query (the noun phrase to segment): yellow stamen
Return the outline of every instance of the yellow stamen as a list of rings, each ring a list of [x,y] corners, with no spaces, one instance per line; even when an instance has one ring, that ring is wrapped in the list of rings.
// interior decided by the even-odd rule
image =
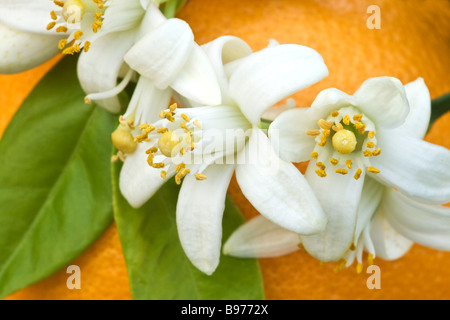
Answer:
[[[332,121],[327,121],[323,119],[321,119],[317,122],[320,127],[325,130],[326,129],[330,129],[332,127],[333,123]]]
[[[88,52],[90,48],[91,43],[88,41],[87,40],[84,44],[84,52]]]
[[[332,130],[336,131],[335,132],[339,131],[343,129],[343,127],[341,123],[336,123],[336,124],[332,126]]]
[[[328,129],[324,129],[322,133],[323,133],[324,136],[328,137],[330,135],[331,131]]]
[[[339,263],[334,269],[334,272],[337,273],[343,270],[344,269],[347,262],[345,259],[342,259]]]
[[[368,134],[369,138],[373,139],[375,136],[375,132],[374,131],[370,131]]]
[[[102,17],[103,13],[102,12],[98,12],[94,15],[94,19],[96,20],[100,20]]]
[[[161,172],[161,178],[164,179],[166,178],[167,172],[163,170]]]
[[[381,148],[378,148],[376,149],[372,152],[373,156],[378,156],[381,152]]]
[[[73,47],[69,47],[65,49],[62,52],[62,54],[67,55],[73,55],[75,52],[75,48]]]
[[[317,161],[316,166],[323,170],[327,167],[322,163],[324,162],[318,162]]]
[[[50,13],[51,19],[53,20],[57,20],[58,18],[56,12],[52,10]]]
[[[320,169],[319,169],[315,171],[318,176],[321,177],[326,177],[327,175],[325,171]]]
[[[362,173],[362,169],[358,168],[356,171],[355,176],[354,174],[354,179],[357,180],[359,179]]]
[[[165,164],[161,162],[159,163],[154,163],[153,162],[152,167],[157,169],[162,168],[166,167],[165,166]]]
[[[365,149],[363,153],[365,157],[372,157],[373,155],[373,153],[369,150]]]
[[[169,106],[170,113],[171,112],[175,112],[175,111],[177,108],[177,103],[173,103],[173,104]]]
[[[368,148],[374,148],[375,147],[375,143],[373,142],[367,142],[366,145]]]
[[[318,152],[313,152],[312,151],[311,156],[313,159],[317,159],[318,157]]]
[[[318,144],[319,146],[324,147],[326,145],[327,141],[327,137],[324,135],[322,135],[321,138],[321,140]]]
[[[345,115],[343,119],[343,123],[346,125],[349,125],[350,123],[350,117],[347,115]]]
[[[332,139],[332,143],[335,150],[342,154],[348,154],[354,151],[356,147],[357,142],[354,133],[348,130],[343,129],[343,130],[336,132]]]
[[[195,176],[196,180],[203,181],[201,180],[206,180],[207,178],[205,175],[199,173],[195,174]]]
[[[349,159],[345,161],[346,165],[348,169],[352,169],[352,161],[353,160]]]
[[[312,136],[316,136],[320,135],[321,131],[320,133],[320,130],[309,130],[305,132],[307,133],[305,134]]]
[[[186,175],[190,173],[190,170],[188,169],[184,169],[178,173],[177,174],[175,177],[175,180],[177,184],[180,184],[181,183],[181,179],[185,177]]]
[[[332,158],[328,161],[334,166],[336,166],[339,162],[339,160],[334,158]]]
[[[358,115],[354,115],[353,118],[354,121],[360,121],[362,119],[363,115],[361,114],[356,114]]]
[[[202,128],[201,124],[198,120],[194,120],[193,123],[197,128],[201,129]]]
[[[97,33],[100,28],[101,28],[103,24],[102,22],[97,20],[98,21],[94,21],[92,24],[92,29],[94,33]]]
[[[358,263],[356,267],[356,270],[357,274],[361,274],[362,270],[362,264]]]
[[[150,154],[155,153],[159,150],[158,149],[157,147],[153,147],[149,148],[147,151],[146,149],[146,154]]]
[[[380,170],[371,166],[369,166],[367,170],[372,173],[376,174],[380,173]]]
[[[368,259],[367,257],[368,263],[369,265],[373,265],[374,260],[373,262],[374,257],[373,254],[369,253],[368,255]]]
[[[169,131],[168,128],[159,128],[156,130],[158,134],[159,132],[160,134],[165,133]]]
[[[46,29],[49,30],[51,30],[56,24],[56,22],[52,21],[54,22],[50,22],[47,26]]]
[[[339,114],[340,113],[336,110],[332,112],[331,113],[332,118],[333,117],[337,117]]]
[[[80,29],[78,32],[77,30],[74,34],[74,38],[75,40],[79,40],[83,35],[83,33]]]
[[[54,2],[53,0],[54,4],[60,7],[64,7],[64,3],[65,5],[64,1],[62,1],[54,0]]]
[[[59,26],[56,30],[56,32],[60,32],[64,33],[68,31],[68,28],[64,26]]]
[[[67,43],[67,39],[62,39],[64,40],[60,40],[58,46],[59,49],[62,50],[63,50]]]
[[[335,172],[343,175],[345,175],[349,172],[345,169],[335,169]]]
[[[187,122],[190,122],[190,118],[185,114],[181,114],[181,118]]]

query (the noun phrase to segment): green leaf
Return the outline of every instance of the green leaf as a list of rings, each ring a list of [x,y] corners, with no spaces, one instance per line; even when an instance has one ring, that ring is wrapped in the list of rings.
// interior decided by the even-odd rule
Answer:
[[[134,209],[128,205],[118,189],[118,178],[121,166],[116,164],[113,168],[114,190],[114,214],[127,264],[132,294],[135,299],[199,300],[226,299],[241,300],[264,299],[261,275],[257,261],[253,259],[239,259],[222,255],[219,266],[212,276],[207,276],[195,268],[186,256],[179,241],[175,220],[176,204],[179,186],[171,179],[150,199],[148,203],[139,209]],[[223,222],[223,238],[227,239],[230,235],[245,220],[229,198],[227,199]]]
[[[73,260],[95,240],[96,240],[112,221],[112,190],[110,176],[111,139],[110,134],[114,129],[115,117],[102,109],[84,105],[84,94],[79,85],[76,75],[76,58],[66,57],[44,77],[28,97],[10,123],[0,143],[0,296],[2,297],[47,277]]]
[[[432,99],[431,106],[431,112],[430,123],[428,129],[430,129],[434,122],[440,117],[446,113],[450,111],[450,93],[447,93],[447,94],[433,100]]]
[[[176,14],[186,5],[187,1],[188,0],[166,0],[163,4],[161,0],[162,5],[160,9],[164,16],[169,19],[175,17]]]

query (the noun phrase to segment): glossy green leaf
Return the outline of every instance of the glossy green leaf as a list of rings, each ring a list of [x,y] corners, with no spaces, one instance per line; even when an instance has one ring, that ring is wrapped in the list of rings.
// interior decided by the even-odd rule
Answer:
[[[44,77],[28,97],[11,121],[0,142],[0,296],[4,296],[45,278],[69,263],[98,238],[105,229],[112,221],[112,190],[110,176],[111,141],[110,136],[115,124],[115,117],[102,109],[84,104],[84,94],[79,85],[76,75],[76,58],[66,57]]]
[[[262,280],[258,264],[255,259],[240,259],[222,255],[219,266],[212,276],[207,276],[195,268],[187,258],[181,246],[178,236],[175,217],[177,195],[180,187],[171,178],[141,209],[134,209],[128,205],[118,189],[118,180],[120,165],[113,166],[114,188],[114,214],[127,264],[132,294],[135,299],[206,300],[232,299],[241,300],[264,299]],[[223,239],[227,239],[233,230],[243,223],[244,219],[231,200],[227,199],[223,222]]]

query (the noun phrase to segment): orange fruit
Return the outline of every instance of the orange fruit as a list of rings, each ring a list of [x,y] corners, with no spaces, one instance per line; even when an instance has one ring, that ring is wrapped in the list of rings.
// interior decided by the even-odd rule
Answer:
[[[352,94],[366,78],[377,76],[393,76],[406,83],[423,76],[433,99],[450,91],[450,41],[450,3],[446,0],[376,0],[267,0],[263,1],[243,0],[191,0],[178,16],[191,25],[198,43],[203,44],[221,35],[235,35],[247,41],[254,50],[260,50],[268,44],[269,39],[275,39],[281,43],[296,43],[312,47],[321,54],[329,68],[330,74],[325,80],[293,96],[299,106],[309,106],[321,90],[334,87]],[[402,259],[390,262],[374,259],[381,271],[381,289],[368,289],[366,285],[367,273],[356,274],[355,268],[351,267],[338,273],[333,272],[336,263],[321,264],[304,252],[297,252],[283,257],[260,260],[267,299],[450,299],[450,253],[433,250],[416,244]],[[116,228],[113,224],[96,243],[72,263],[83,269],[82,290],[69,290],[66,286],[67,275],[64,269],[47,279],[11,295],[8,299],[131,299],[126,269]],[[19,75],[0,76],[1,132],[23,99],[36,82],[55,61]],[[446,114],[435,123],[426,140],[450,149],[450,114]],[[240,192],[237,183],[233,180],[229,191],[247,219],[258,213]],[[371,14],[366,9],[374,3],[380,8],[381,29],[369,29],[365,23]]]

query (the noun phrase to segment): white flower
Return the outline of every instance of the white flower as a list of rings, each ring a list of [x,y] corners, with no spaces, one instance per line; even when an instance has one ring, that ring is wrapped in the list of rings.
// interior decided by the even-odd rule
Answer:
[[[0,47],[0,73],[16,73],[32,68],[46,61],[58,53],[71,54],[82,52],[78,64],[78,76],[82,87],[88,93],[96,93],[112,90],[116,87],[118,77],[124,77],[128,79],[132,75],[123,60],[125,54],[142,35],[153,29],[165,19],[155,5],[151,4],[146,13],[147,5],[138,0],[116,0],[112,1],[94,0],[0,0],[0,39],[2,39]],[[95,101],[112,112],[117,112],[121,109],[117,97],[113,96],[107,99]]]
[[[281,160],[274,151],[267,136],[257,127],[262,113],[278,101],[322,79],[328,72],[321,56],[313,50],[299,45],[282,45],[269,48],[253,54],[247,44],[239,39],[231,36],[219,38],[203,47],[213,66],[221,92],[222,105],[179,109],[174,106],[160,114],[163,119],[153,124],[141,125],[142,134],[136,137],[141,142],[135,151],[126,158],[120,177],[120,190],[133,207],[139,207],[153,195],[168,177],[174,176],[179,184],[184,177],[177,204],[177,223],[181,243],[188,257],[198,269],[212,275],[219,262],[222,232],[221,224],[227,188],[234,171],[243,193],[259,212],[281,226],[302,233],[311,234],[324,229],[325,219],[319,205],[303,177],[293,164]],[[232,144],[224,138],[228,132],[232,132]],[[189,105],[198,105],[195,101],[183,100]],[[247,139],[243,134],[250,129],[251,134]],[[150,69],[153,60],[148,60]],[[274,169],[268,173],[268,167]]]
[[[312,255],[322,261],[332,261],[343,259],[341,267],[351,265],[356,258],[358,262],[357,271],[361,273],[363,249],[368,252],[369,264],[376,255],[387,260],[397,259],[407,252],[413,242],[441,250],[450,250],[450,208],[437,205],[450,201],[450,150],[423,141],[430,119],[430,98],[428,90],[421,78],[403,87],[398,80],[384,77],[367,80],[352,97],[334,89],[324,90],[310,108],[290,110],[283,113],[272,124],[270,131],[278,130],[277,143],[283,156],[293,161],[304,161],[314,151],[313,158],[307,169],[306,176],[328,217],[327,228],[321,233],[309,236],[301,235],[297,236],[290,231],[283,230],[261,217],[243,226],[231,236],[224,248],[228,254],[244,257],[275,256],[298,250],[295,245],[299,243]],[[332,129],[340,124],[353,132],[357,140],[356,146],[349,148],[353,138],[346,145],[337,143],[337,148],[332,142],[337,130]],[[315,140],[305,132],[311,129],[315,130],[318,122],[320,134]],[[357,122],[366,126],[364,131],[354,127]],[[339,151],[342,147],[355,150],[343,154]],[[327,144],[320,144],[325,129]],[[344,124],[346,115],[350,116],[349,124]],[[352,165],[350,169],[346,160],[351,160]],[[344,168],[349,174],[342,175]],[[332,121],[332,126],[328,127],[328,121]],[[377,171],[366,168],[377,167]],[[374,153],[379,147],[381,152]]]

